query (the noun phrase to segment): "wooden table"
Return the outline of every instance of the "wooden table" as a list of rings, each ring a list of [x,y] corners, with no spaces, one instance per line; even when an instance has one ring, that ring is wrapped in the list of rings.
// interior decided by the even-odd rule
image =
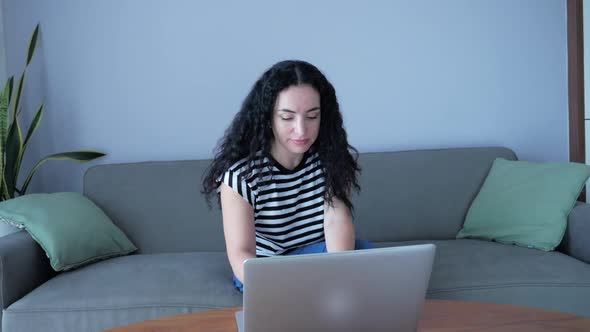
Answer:
[[[419,324],[419,331],[427,332],[478,331],[492,332],[497,331],[521,331],[525,332],[564,331],[590,331],[590,319],[553,311],[547,311],[533,308],[507,305],[473,302],[437,300],[426,300],[422,319]],[[191,332],[237,332],[234,313],[242,308],[233,308],[180,315],[142,322],[108,330],[108,332]]]

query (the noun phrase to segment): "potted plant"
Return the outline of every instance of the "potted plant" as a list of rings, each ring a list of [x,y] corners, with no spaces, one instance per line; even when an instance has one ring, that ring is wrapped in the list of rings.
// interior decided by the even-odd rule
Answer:
[[[38,23],[29,41],[26,64],[15,91],[13,87],[14,77],[9,78],[0,96],[0,202],[25,194],[32,178],[39,167],[48,160],[71,160],[79,162],[87,162],[102,157],[104,153],[88,150],[64,152],[49,155],[41,159],[32,169],[21,187],[17,189],[17,182],[24,153],[32,136],[39,125],[45,109],[42,103],[30,124],[24,137],[18,118],[21,111],[20,100],[23,92],[26,70],[32,59],[35,51],[39,32],[39,25]]]

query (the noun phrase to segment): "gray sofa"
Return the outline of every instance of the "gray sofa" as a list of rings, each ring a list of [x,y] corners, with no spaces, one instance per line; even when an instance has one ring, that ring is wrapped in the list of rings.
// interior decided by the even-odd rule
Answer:
[[[55,274],[44,253],[25,231],[0,238],[1,297],[3,309],[2,328],[7,332],[30,331],[97,331],[134,322],[165,316],[241,305],[241,295],[233,288],[231,271],[225,252],[220,212],[216,205],[210,210],[199,192],[201,175],[210,161],[150,162],[94,166],[88,170],[84,179],[84,193],[106,212],[140,249],[136,254],[102,261],[70,272]],[[580,203],[570,214],[567,234],[559,251],[549,252],[476,240],[455,240],[471,202],[477,193],[496,157],[517,158],[511,149],[487,147],[360,154],[360,161],[363,171],[361,178],[362,192],[354,198],[356,210],[355,224],[358,237],[372,241],[379,247],[431,242],[437,245],[437,254],[427,297],[433,299],[454,299],[515,304],[562,311],[590,317],[590,205]]]

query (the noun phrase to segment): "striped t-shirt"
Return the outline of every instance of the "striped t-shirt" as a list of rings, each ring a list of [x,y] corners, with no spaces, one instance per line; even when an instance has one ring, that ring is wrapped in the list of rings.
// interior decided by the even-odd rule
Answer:
[[[234,163],[219,179],[239,194],[253,207],[256,238],[256,256],[269,256],[280,255],[291,249],[324,240],[323,222],[324,218],[324,203],[325,181],[317,153],[305,153],[299,165],[292,170],[285,168],[270,156],[264,158],[259,151],[258,158],[251,162],[254,166],[250,176],[245,178],[243,174],[246,164],[245,158]]]

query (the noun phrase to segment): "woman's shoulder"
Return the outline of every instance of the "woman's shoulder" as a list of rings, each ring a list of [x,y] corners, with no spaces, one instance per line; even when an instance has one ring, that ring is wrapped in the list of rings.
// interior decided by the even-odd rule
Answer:
[[[233,163],[226,171],[226,173],[230,172],[234,174],[239,174],[244,173],[247,171],[251,171],[256,172],[260,169],[268,165],[268,159],[263,155],[262,151],[258,151],[255,156],[253,160],[249,160],[248,156],[242,158]]]
[[[241,188],[245,185],[249,187],[255,186],[257,182],[257,179],[263,168],[268,164],[268,160],[260,153],[257,153],[254,159],[250,161],[248,157],[243,157],[235,162],[224,172],[218,177],[217,182],[226,184],[234,189]]]

